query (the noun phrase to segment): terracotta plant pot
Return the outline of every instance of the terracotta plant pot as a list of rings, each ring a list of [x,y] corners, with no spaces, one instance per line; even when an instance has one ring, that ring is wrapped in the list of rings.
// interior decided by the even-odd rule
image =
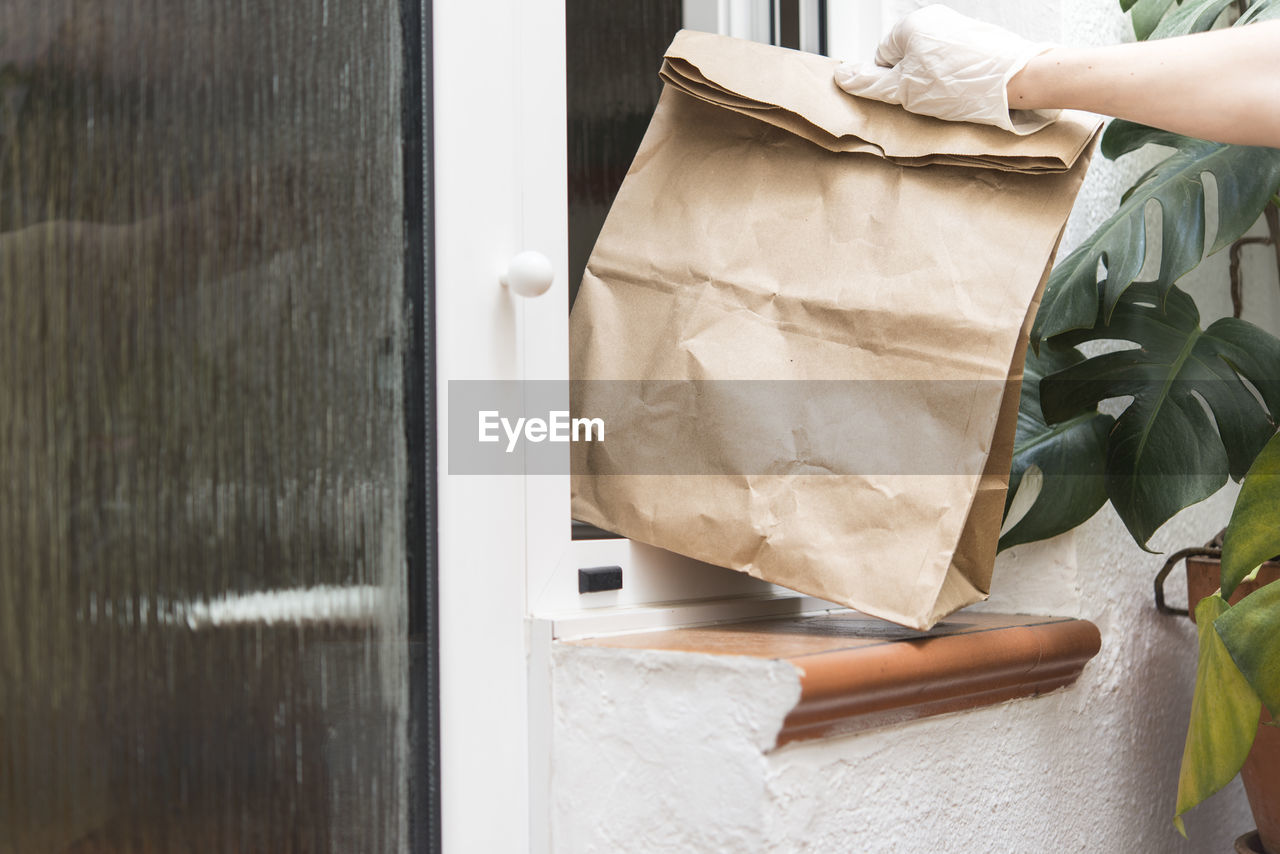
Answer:
[[[1268,854],[1261,846],[1261,842],[1257,830],[1248,833],[1236,839],[1234,847],[1235,854]]]
[[[1264,706],[1258,731],[1251,751],[1241,771],[1241,775],[1255,821],[1263,850],[1268,854],[1280,854],[1280,727],[1267,725],[1271,718]],[[1189,557],[1186,562],[1187,569],[1189,610],[1193,620],[1195,605],[1202,598],[1215,592],[1220,586],[1221,565],[1219,559],[1208,557]],[[1280,562],[1265,563],[1256,580],[1240,584],[1229,600],[1232,605],[1259,587],[1280,578]]]

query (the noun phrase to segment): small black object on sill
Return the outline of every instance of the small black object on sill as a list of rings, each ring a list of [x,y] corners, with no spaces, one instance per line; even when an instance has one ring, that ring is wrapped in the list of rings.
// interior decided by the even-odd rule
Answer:
[[[580,594],[618,590],[622,588],[622,569],[618,566],[600,566],[602,567],[581,568],[578,572],[578,585]]]

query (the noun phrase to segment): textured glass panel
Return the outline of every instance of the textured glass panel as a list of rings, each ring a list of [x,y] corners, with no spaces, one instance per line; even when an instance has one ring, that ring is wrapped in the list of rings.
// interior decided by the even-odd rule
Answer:
[[[596,0],[566,0],[569,209],[569,279],[572,303],[592,248],[648,124],[662,87],[658,75],[664,52],[681,25],[682,0],[653,0],[603,3]]]
[[[404,848],[406,767],[402,208],[399,3],[382,0],[0,0],[0,852],[389,852]]]

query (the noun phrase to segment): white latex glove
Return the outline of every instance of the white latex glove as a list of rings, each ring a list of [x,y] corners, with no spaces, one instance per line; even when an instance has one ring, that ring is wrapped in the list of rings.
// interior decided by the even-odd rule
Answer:
[[[901,105],[909,111],[952,121],[969,121],[992,125],[1022,136],[1041,129],[1057,118],[1060,111],[1009,110],[1006,83],[1034,57],[1056,45],[1031,42],[1000,27],[969,18],[945,6],[931,5],[903,17],[878,47],[874,63],[843,63],[835,69],[835,82],[849,94]]]

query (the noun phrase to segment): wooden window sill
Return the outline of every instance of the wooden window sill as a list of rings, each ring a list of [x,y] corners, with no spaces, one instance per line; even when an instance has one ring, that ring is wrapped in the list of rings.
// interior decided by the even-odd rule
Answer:
[[[1100,635],[1095,625],[1080,619],[960,612],[927,632],[911,630],[853,612],[834,612],[812,617],[784,617],[733,624],[685,628],[567,641],[575,645],[745,656],[786,661],[796,668],[801,682],[801,697],[786,719],[776,744],[847,734],[874,727],[1046,693],[1073,683],[1087,662],[1100,650]]]

